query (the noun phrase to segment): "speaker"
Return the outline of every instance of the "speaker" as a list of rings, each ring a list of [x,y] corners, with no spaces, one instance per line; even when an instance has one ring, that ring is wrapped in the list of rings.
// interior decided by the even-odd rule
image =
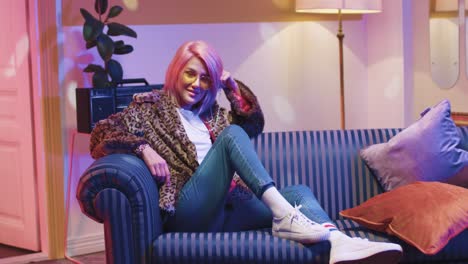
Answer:
[[[108,88],[76,88],[76,102],[77,124],[77,130],[81,133],[90,133],[98,121],[106,118],[112,114],[116,113],[125,109],[132,100],[133,94],[137,93],[146,92],[156,89],[160,89],[164,86],[162,84],[150,85],[143,79],[126,79],[121,83],[130,83],[143,82],[147,85],[139,86],[120,86]]]

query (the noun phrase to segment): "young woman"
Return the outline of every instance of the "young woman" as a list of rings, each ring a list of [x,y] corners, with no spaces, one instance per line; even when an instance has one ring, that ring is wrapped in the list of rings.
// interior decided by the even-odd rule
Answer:
[[[402,249],[398,244],[370,242],[366,240],[351,238],[338,231],[307,186],[291,186],[279,191],[258,158],[249,139],[263,132],[264,118],[256,97],[246,85],[233,79],[230,73],[224,70],[220,56],[204,41],[192,41],[184,44],[178,49],[167,71],[163,90],[134,95],[134,100],[125,110],[99,122],[92,132],[90,149],[94,159],[113,153],[132,153],[143,159],[160,187],[159,205],[162,210],[165,230],[184,232],[235,231],[272,227],[272,235],[305,243],[313,243],[330,239],[331,247],[330,263],[369,260],[378,263],[394,263],[401,257]],[[217,95],[222,89],[230,103],[230,111],[220,107],[216,101]]]

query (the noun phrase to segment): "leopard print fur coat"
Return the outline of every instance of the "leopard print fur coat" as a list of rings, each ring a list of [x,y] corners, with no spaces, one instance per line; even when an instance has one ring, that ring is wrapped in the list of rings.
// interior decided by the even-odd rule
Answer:
[[[195,171],[199,165],[197,159],[195,146],[188,138],[177,111],[178,105],[163,91],[156,91],[135,94],[132,103],[124,110],[98,122],[91,133],[90,148],[91,156],[96,159],[109,154],[120,153],[134,154],[134,150],[141,144],[149,144],[161,157],[165,159],[169,167],[171,175],[169,183],[163,183],[160,187],[159,207],[163,210],[170,213],[175,213],[175,203],[181,189]],[[229,88],[224,90],[231,107],[230,112],[215,103],[210,111],[200,116],[208,129],[213,128],[210,135],[213,143],[225,127],[231,124],[236,124],[242,127],[251,138],[262,132],[264,125],[264,117],[256,97],[248,87],[238,80],[241,97],[236,96]],[[247,195],[248,189],[238,176],[235,176],[230,188],[238,191],[239,197]]]

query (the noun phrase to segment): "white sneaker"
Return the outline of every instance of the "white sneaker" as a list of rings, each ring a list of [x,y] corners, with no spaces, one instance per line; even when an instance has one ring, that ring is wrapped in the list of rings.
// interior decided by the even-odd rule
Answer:
[[[402,249],[400,245],[392,243],[377,242],[373,242],[358,237],[352,238],[341,233],[338,239],[331,241],[332,245],[330,253],[330,264],[353,264],[357,263],[362,264],[366,263],[371,264],[375,263],[382,264],[389,264],[398,263],[402,255]]]
[[[297,206],[295,205],[293,210],[288,214],[282,218],[273,218],[272,231],[273,235],[279,237],[296,241],[302,243],[313,243],[327,240],[329,236],[330,231],[317,223],[312,221],[299,211],[302,205]]]

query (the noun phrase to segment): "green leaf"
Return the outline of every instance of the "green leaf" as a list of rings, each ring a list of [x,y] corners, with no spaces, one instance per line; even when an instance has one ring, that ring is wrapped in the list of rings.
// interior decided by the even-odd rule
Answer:
[[[98,35],[102,33],[104,26],[104,24],[94,17],[86,10],[82,8],[81,7],[80,11],[82,15],[85,20],[85,22],[83,26],[83,37],[86,42],[96,39]]]
[[[115,48],[114,53],[115,54],[121,55],[131,53],[133,51],[133,47],[130,45],[123,45],[125,46],[120,46]]]
[[[93,87],[96,88],[106,88],[110,86],[110,84],[107,73],[102,71],[99,71],[94,73],[92,79]]]
[[[101,22],[97,20],[93,19],[94,20],[86,20],[83,26],[83,37],[86,42],[93,41],[103,32],[104,24]]]
[[[124,42],[125,41],[119,40],[114,42],[115,49],[120,48],[118,47],[123,47],[125,45]]]
[[[105,72],[105,70],[102,66],[94,64],[90,64],[82,71],[85,72],[98,72],[100,71]]]
[[[83,38],[86,42],[91,41],[93,34],[93,26],[88,21],[84,23],[83,28]]]
[[[97,41],[95,40],[89,40],[91,41],[87,41],[86,44],[86,49],[90,49],[96,46],[97,45]]]
[[[113,18],[118,16],[123,10],[124,9],[120,6],[116,5],[117,6],[112,6],[107,17],[108,18]]]
[[[108,5],[108,1],[106,0],[95,0],[95,5],[94,7],[96,12],[101,15],[105,13],[107,11]]]
[[[94,20],[98,20],[92,16],[86,9],[82,8],[80,8],[80,12],[83,17],[86,20],[84,21]]]
[[[135,38],[137,38],[137,35],[135,31],[134,31],[130,28],[122,24],[121,24],[113,22],[107,24],[108,28],[108,30],[107,34],[111,36],[116,36],[123,35]]]
[[[111,58],[115,48],[113,40],[108,36],[104,34],[100,34],[97,39],[97,46],[99,54],[103,60],[107,62]]]
[[[123,76],[123,70],[121,65],[118,61],[111,59],[107,62],[107,69],[112,79],[112,82],[119,82],[122,80]]]

